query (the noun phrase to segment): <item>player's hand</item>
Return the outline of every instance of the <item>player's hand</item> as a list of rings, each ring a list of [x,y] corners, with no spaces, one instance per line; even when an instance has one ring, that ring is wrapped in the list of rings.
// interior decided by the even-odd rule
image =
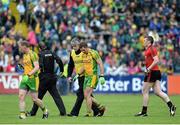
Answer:
[[[24,66],[20,64],[17,64],[18,69],[23,70],[24,70]]]
[[[144,73],[147,74],[151,71],[147,68],[145,68]]]
[[[100,76],[99,79],[101,85],[104,85],[105,84],[105,80],[104,76]]]
[[[70,84],[72,81],[72,77],[68,77],[67,80]]]
[[[76,74],[73,78],[73,81],[76,81],[78,79],[79,75],[78,73],[77,76]]]
[[[20,82],[27,82],[29,78],[28,75],[23,75],[22,77],[22,81]]]

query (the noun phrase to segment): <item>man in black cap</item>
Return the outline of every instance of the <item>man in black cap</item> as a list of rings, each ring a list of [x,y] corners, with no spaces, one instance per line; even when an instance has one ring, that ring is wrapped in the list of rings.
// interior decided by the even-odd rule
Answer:
[[[40,83],[38,91],[38,98],[41,99],[43,98],[47,91],[49,91],[49,92],[53,98],[57,106],[61,116],[65,116],[66,114],[66,110],[62,99],[58,92],[57,87],[56,89],[57,76],[54,72],[54,68],[55,60],[58,65],[59,65],[61,73],[61,76],[64,70],[62,60],[54,53],[49,50],[43,42],[41,42],[40,41],[39,46],[40,51],[39,56],[40,73],[39,75]],[[34,102],[32,109],[29,114],[31,116],[35,116],[38,109],[38,107]]]

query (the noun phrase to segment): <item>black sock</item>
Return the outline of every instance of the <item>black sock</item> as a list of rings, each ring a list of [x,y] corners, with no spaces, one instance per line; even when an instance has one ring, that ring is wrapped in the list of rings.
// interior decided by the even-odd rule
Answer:
[[[143,114],[146,114],[147,112],[147,106],[143,106],[142,111]]]
[[[170,100],[169,102],[167,102],[168,107],[171,108],[173,104],[172,103]]]

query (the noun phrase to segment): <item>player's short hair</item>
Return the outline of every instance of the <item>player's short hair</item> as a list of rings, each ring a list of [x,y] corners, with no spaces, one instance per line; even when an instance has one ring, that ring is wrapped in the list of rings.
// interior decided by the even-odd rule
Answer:
[[[25,40],[24,40],[20,42],[20,45],[23,46],[30,47],[30,44]]]
[[[81,42],[80,43],[80,48],[84,47],[87,48],[88,46],[87,42],[83,42],[85,41]]]
[[[76,37],[71,40],[71,44],[72,46],[75,45],[79,45],[80,43],[80,39]]]
[[[154,42],[154,40],[152,36],[146,36],[145,38],[149,39],[147,40],[151,42],[152,45]]]

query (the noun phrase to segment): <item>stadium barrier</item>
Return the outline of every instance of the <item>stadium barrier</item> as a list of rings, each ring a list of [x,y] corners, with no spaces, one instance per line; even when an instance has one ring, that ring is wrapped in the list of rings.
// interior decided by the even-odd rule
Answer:
[[[14,73],[0,73],[0,94],[13,94],[18,93],[18,90],[19,84],[22,78],[22,76],[18,74]]]
[[[172,95],[176,94],[180,94],[180,75],[171,75],[173,76],[168,76],[168,94]]]
[[[130,75],[126,76],[105,76],[106,82],[107,83],[103,85],[99,84],[98,84],[96,89],[93,91],[96,93],[104,93],[121,94],[132,94],[141,93],[142,86],[143,84],[144,76],[142,75]],[[163,76],[162,78],[161,85],[162,90],[167,93],[167,76]],[[75,92],[78,88],[77,80],[74,85],[74,90]]]
[[[143,80],[144,76],[142,75],[130,75],[126,76],[105,76],[106,82],[106,84],[102,85],[98,84],[97,89],[96,87],[95,93],[105,93],[124,94],[134,94],[141,93],[142,83],[143,85]],[[22,78],[22,76],[16,73],[0,73],[0,94],[17,94],[18,92],[18,90],[19,84]],[[171,95],[178,94],[180,94],[180,75],[175,75],[169,76],[163,75],[161,83],[161,87],[163,91]],[[78,88],[78,85],[76,80],[74,83],[73,89],[75,92]]]

